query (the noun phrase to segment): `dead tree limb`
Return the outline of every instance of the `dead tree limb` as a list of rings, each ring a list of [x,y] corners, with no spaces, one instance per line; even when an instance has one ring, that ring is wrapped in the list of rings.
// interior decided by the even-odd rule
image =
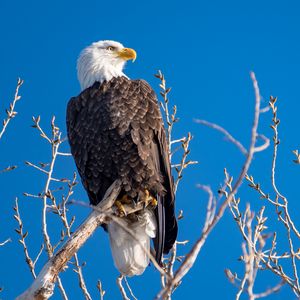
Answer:
[[[107,191],[103,199],[96,208],[72,235],[57,253],[53,255],[45,265],[30,287],[21,295],[16,300],[42,300],[49,299],[53,294],[55,283],[58,275],[67,263],[87,240],[97,228],[97,227],[106,222],[107,215],[112,212],[112,206],[120,191],[121,186],[120,181],[116,180]]]

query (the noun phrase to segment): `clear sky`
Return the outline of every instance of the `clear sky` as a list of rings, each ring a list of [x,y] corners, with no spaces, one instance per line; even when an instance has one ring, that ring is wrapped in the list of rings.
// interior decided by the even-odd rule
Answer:
[[[1,212],[0,217],[0,241],[11,236],[12,242],[1,248],[0,286],[4,288],[0,298],[13,299],[33,281],[24,261],[23,252],[14,229],[16,225],[12,209],[16,195],[20,198],[20,206],[25,228],[29,231],[28,242],[29,251],[35,258],[42,241],[40,228],[41,212],[41,202],[37,199],[24,198],[22,192],[39,193],[43,188],[45,177],[24,165],[24,160],[48,162],[50,158],[49,149],[46,144],[30,126],[32,116],[40,115],[43,127],[48,129],[52,114],[56,116],[58,125],[65,135],[65,112],[68,99],[80,92],[76,76],[76,60],[80,51],[92,42],[105,39],[117,40],[137,51],[138,57],[134,64],[128,63],[126,73],[130,78],[144,78],[158,91],[158,82],[153,75],[159,68],[165,73],[168,83],[172,88],[171,99],[178,107],[178,115],[181,120],[174,130],[174,137],[178,138],[190,130],[194,136],[191,158],[201,163],[186,171],[177,196],[177,209],[183,209],[185,218],[180,224],[179,239],[189,239],[190,243],[181,250],[182,254],[186,253],[200,234],[207,196],[195,187],[196,183],[210,184],[215,192],[223,180],[223,168],[227,167],[230,174],[237,175],[244,158],[234,147],[223,140],[221,135],[194,123],[192,118],[201,118],[218,123],[225,127],[245,145],[249,145],[254,99],[249,71],[255,71],[264,100],[262,105],[266,106],[270,95],[278,96],[281,140],[278,179],[282,190],[290,199],[295,224],[300,225],[299,214],[298,183],[300,179],[300,170],[292,162],[293,157],[291,151],[300,147],[299,130],[300,5],[298,1],[156,1],[102,1],[98,0],[74,1],[16,1],[1,0],[0,5],[0,117],[5,118],[4,110],[12,98],[17,76],[26,80],[21,90],[22,100],[17,103],[18,116],[11,123],[0,144],[1,153],[0,170],[10,164],[19,166],[17,170],[0,175]],[[244,270],[237,259],[240,255],[242,239],[228,211],[208,240],[195,265],[174,295],[174,299],[233,299],[237,289],[229,283],[224,274],[225,267],[240,273]],[[79,252],[79,260],[87,262],[84,272],[90,292],[97,300],[96,281],[100,278],[107,293],[104,299],[121,299],[115,283],[117,272],[113,266],[106,235],[100,228]],[[150,266],[144,275],[129,280],[138,299],[153,299],[159,288],[159,275]],[[251,173],[269,189],[271,154],[270,149],[263,153],[256,155]],[[71,299],[82,299],[77,282],[76,274],[70,270],[61,277]],[[65,157],[58,160],[55,172],[56,177],[71,177],[75,167],[71,158]],[[259,275],[256,291],[262,291],[279,281],[266,272]],[[245,187],[241,192],[243,204],[248,201],[256,209],[260,204],[256,196]],[[259,131],[269,137],[272,133],[270,129],[271,114],[263,115]],[[88,208],[71,207],[71,213],[76,215],[76,226],[88,213]],[[271,299],[295,299],[287,287]],[[59,222],[53,215],[50,221],[52,235],[60,230]],[[75,199],[88,201],[81,185],[74,195]],[[37,267],[38,271],[47,257],[43,256]],[[53,299],[60,299],[60,295],[56,293]],[[64,150],[69,151],[66,143]]]

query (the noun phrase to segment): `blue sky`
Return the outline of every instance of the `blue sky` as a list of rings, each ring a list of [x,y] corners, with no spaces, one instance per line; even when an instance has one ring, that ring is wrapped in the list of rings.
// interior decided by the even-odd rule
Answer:
[[[0,60],[0,108],[1,118],[5,117],[4,110],[12,98],[17,76],[26,80],[21,90],[22,100],[16,104],[18,113],[0,143],[1,154],[0,169],[15,163],[19,168],[10,173],[0,174],[1,190],[0,241],[10,237],[13,241],[0,249],[1,264],[0,273],[0,286],[4,286],[3,299],[13,299],[30,284],[31,278],[16,234],[12,208],[16,196],[20,197],[20,207],[25,227],[29,230],[28,245],[30,253],[35,256],[42,242],[40,228],[41,204],[37,199],[23,198],[22,192],[38,193],[42,190],[45,178],[23,164],[25,160],[49,162],[50,154],[47,145],[30,126],[32,116],[41,115],[41,124],[48,129],[52,114],[56,116],[58,125],[65,134],[65,111],[68,99],[79,93],[75,66],[79,52],[93,41],[105,39],[116,40],[137,50],[138,58],[134,64],[129,63],[125,69],[129,77],[146,79],[158,92],[158,82],[153,75],[159,68],[165,73],[168,83],[172,88],[171,99],[178,107],[178,115],[181,120],[173,132],[176,139],[190,130],[194,136],[191,158],[200,162],[186,171],[177,196],[177,208],[185,211],[185,219],[180,223],[179,238],[191,240],[182,250],[185,254],[200,234],[207,196],[195,187],[196,183],[210,184],[215,192],[223,180],[223,167],[236,176],[243,162],[243,157],[232,145],[225,142],[220,134],[195,124],[192,118],[201,118],[218,123],[225,127],[245,145],[249,144],[253,111],[254,95],[248,71],[255,71],[264,100],[262,106],[266,105],[271,94],[279,97],[279,110],[281,143],[278,164],[280,170],[278,177],[282,191],[289,197],[295,223],[300,225],[297,212],[300,208],[297,187],[300,177],[300,170],[292,162],[293,157],[291,151],[300,147],[298,128],[299,101],[300,31],[300,6],[298,1],[227,1],[90,1],[15,1],[1,0],[0,5],[0,31],[1,35]],[[224,276],[225,267],[240,273],[243,269],[237,259],[241,253],[240,247],[242,240],[230,214],[226,213],[223,219],[209,238],[194,267],[174,295],[174,299],[233,299],[236,291]],[[113,265],[106,235],[100,228],[79,252],[80,260],[87,262],[84,272],[91,294],[96,298],[96,280],[100,278],[107,293],[105,299],[119,299],[120,295],[115,284],[116,271]],[[152,299],[159,289],[159,276],[150,266],[144,275],[129,280],[138,299]],[[266,189],[270,188],[271,148],[266,151],[256,155],[251,171],[259,181],[265,183]],[[76,277],[70,269],[62,278],[71,299],[80,299]],[[54,173],[58,177],[71,177],[75,167],[71,158],[60,158]],[[259,275],[256,291],[261,291],[277,282],[268,272]],[[250,202],[257,209],[261,204],[253,192],[244,187],[241,191],[242,203]],[[268,136],[272,134],[270,128],[271,114],[264,114],[258,131]],[[76,215],[76,225],[89,213],[84,207],[71,207],[71,215]],[[287,287],[271,299],[294,299]],[[58,220],[51,216],[51,234],[55,235],[60,229]],[[74,198],[87,201],[87,198],[81,186],[76,189]],[[45,255],[37,266],[39,270],[45,260]],[[61,299],[57,292],[52,299]],[[63,150],[69,151],[66,143]]]

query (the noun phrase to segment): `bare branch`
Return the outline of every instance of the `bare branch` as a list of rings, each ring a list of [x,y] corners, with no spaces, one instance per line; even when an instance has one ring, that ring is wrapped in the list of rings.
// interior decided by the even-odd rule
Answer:
[[[9,166],[1,170],[0,169],[0,174],[3,173],[11,171],[17,168],[17,166],[15,165],[13,166]]]
[[[118,286],[122,296],[123,300],[130,300],[130,299],[127,295],[125,289],[122,284],[122,283],[124,276],[120,275],[117,279],[117,286]]]
[[[224,134],[225,137],[231,142],[235,145],[236,145],[239,150],[246,156],[247,155],[247,151],[245,147],[236,139],[225,129],[219,125],[208,121],[199,119],[195,119],[194,121],[199,124],[201,124],[214,129]]]
[[[3,246],[9,242],[11,242],[11,240],[9,237],[8,239],[4,240],[6,241],[0,242],[0,247]]]
[[[205,120],[197,119],[193,120],[197,123],[207,126],[216,130],[224,134],[225,138],[232,142],[246,157],[248,153],[246,149],[242,144],[241,142],[236,139],[225,129],[219,125],[214,123],[209,122]],[[257,134],[256,139],[260,138],[264,141],[264,145],[258,146],[253,149],[253,152],[259,152],[263,151],[267,148],[268,148],[270,144],[270,140],[265,136],[261,134]],[[252,80],[256,99],[259,99],[259,104],[261,99],[259,93],[259,89],[258,85],[254,72],[250,72],[250,76]],[[257,113],[257,120],[258,122],[259,114],[267,111],[270,109],[264,109],[257,111],[257,106],[258,102],[256,102],[256,105],[255,110]]]
[[[260,113],[262,113],[260,114],[268,112],[270,110],[270,106],[269,105],[265,107],[260,109]]]
[[[46,264],[30,287],[21,295],[17,298],[18,300],[33,299],[41,300],[44,299],[48,299],[52,296],[55,282],[60,272],[66,264],[71,258],[93,233],[99,225],[103,224],[106,221],[107,215],[120,191],[121,186],[119,181],[115,181],[108,190],[102,200],[97,207],[97,210],[93,210],[86,220],[83,223],[71,236],[58,252],[53,255]]]
[[[23,249],[25,257],[26,262],[29,267],[31,273],[34,279],[35,277],[36,279],[35,268],[35,262],[33,262],[29,255],[28,249],[25,240],[28,234],[28,232],[25,232],[24,234],[23,227],[23,223],[20,215],[18,203],[18,198],[16,198],[15,203],[15,207],[13,208],[16,214],[15,213],[14,217],[17,221],[19,226],[19,228],[14,230],[18,233],[19,237],[20,235],[20,239],[19,241],[23,247]]]
[[[255,152],[259,152],[263,151],[269,147],[270,143],[270,139],[269,139],[265,136],[261,134],[258,134],[257,138],[259,138],[263,140],[264,142],[265,143],[260,146],[256,146],[255,148]]]
[[[299,232],[292,220],[289,211],[287,198],[280,193],[275,180],[275,173],[278,147],[279,143],[278,132],[278,126],[280,122],[277,116],[277,109],[276,104],[277,98],[270,97],[270,105],[273,115],[271,128],[273,129],[273,150],[271,174],[271,183],[276,196],[274,200],[266,193],[262,190],[261,185],[254,180],[253,176],[245,175],[250,187],[259,193],[260,199],[267,200],[268,203],[274,206],[278,221],[283,224],[286,230],[289,249],[282,254],[277,254],[277,233],[274,232],[270,249],[263,249],[270,234],[261,234],[267,228],[264,224],[268,218],[263,216],[264,206],[256,217],[257,221],[252,237],[252,232],[251,223],[253,218],[248,215],[250,209],[246,210],[243,218],[239,209],[239,202],[233,198],[232,206],[230,204],[231,211],[243,237],[247,244],[247,254],[243,249],[243,260],[246,265],[250,265],[247,258],[252,257],[252,264],[253,274],[245,272],[245,277],[248,283],[247,292],[250,300],[265,297],[280,289],[284,284],[288,284],[298,298],[300,294],[299,285],[299,279],[297,262],[300,258],[300,251],[295,249],[295,245],[300,237]],[[262,293],[257,294],[253,293],[253,285],[258,267],[262,270],[269,270],[281,279],[280,283]],[[286,265],[281,264],[281,259],[288,259],[291,263],[293,276],[287,274],[291,272],[286,270]],[[297,241],[292,240],[294,235],[297,237]],[[228,187],[231,188],[229,183]]]
[[[160,85],[161,90],[160,94],[163,98],[163,102],[161,102],[161,106],[165,115],[166,120],[167,124],[167,134],[166,132],[167,137],[168,145],[171,146],[171,139],[173,126],[178,120],[176,117],[177,108],[175,104],[173,107],[173,114],[172,112],[170,116],[169,107],[168,105],[169,103],[168,93],[169,94],[171,90],[171,88],[167,88],[165,78],[161,71],[159,70],[157,74],[153,75],[161,81]]]
[[[40,250],[36,257],[36,258],[33,263],[35,266],[40,257],[44,249],[44,244],[42,244],[40,248]]]
[[[259,293],[255,295],[255,299],[258,299],[266,297],[271,295],[279,291],[281,288],[285,283],[284,281],[280,281],[277,285],[273,287],[268,289],[264,292]]]
[[[105,293],[106,293],[103,289],[102,284],[100,280],[98,280],[97,283],[97,288],[99,292],[100,298],[100,300],[103,300],[104,298]]]
[[[126,277],[124,277],[124,280],[130,294],[134,300],[138,300],[133,293],[133,292],[130,286]]]
[[[38,166],[28,161],[25,161],[25,164],[34,168],[47,175],[49,175],[49,171],[47,171],[42,168],[41,168]]]
[[[176,164],[175,169],[177,173],[177,177],[174,184],[174,191],[176,194],[178,186],[178,185],[180,181],[182,178],[183,170],[189,166],[190,165],[199,163],[196,161],[187,161],[187,158],[190,152],[189,147],[190,142],[192,139],[192,137],[190,133],[189,132],[187,136],[182,142],[183,154],[181,160],[181,161],[177,166]]]
[[[57,155],[64,156],[72,156],[72,154],[71,153],[57,152]]]
[[[190,153],[189,144],[192,139],[192,135],[189,133],[185,137],[176,140],[172,140],[172,132],[174,124],[180,120],[176,117],[177,109],[176,105],[173,106],[172,112],[170,115],[169,106],[170,101],[168,96],[172,88],[166,86],[166,81],[164,76],[161,71],[157,71],[159,72],[154,76],[160,80],[160,84],[159,85],[161,89],[160,94],[164,101],[160,103],[163,111],[166,122],[166,131],[167,141],[169,148],[169,154],[170,162],[172,161],[172,157],[174,153],[178,151],[179,149],[183,149],[182,157],[180,163],[176,164],[172,164],[172,168],[174,168],[177,173],[177,177],[175,181],[174,187],[175,195],[177,190],[179,182],[182,178],[183,170],[190,165],[199,163],[196,161],[186,161],[189,154]],[[172,145],[178,144],[179,143],[181,144],[174,150],[170,149]]]
[[[296,160],[293,160],[294,163],[299,164],[300,164],[300,155],[298,150],[294,150],[292,151],[295,156],[296,156]]]
[[[58,128],[55,124],[55,117],[52,117],[51,124],[52,133],[50,137],[45,133],[39,124],[40,122],[40,116],[36,117],[38,118],[32,117],[34,124],[32,127],[37,129],[40,133],[41,137],[48,141],[51,146],[51,161],[49,165],[49,170],[47,171],[43,169],[47,165],[41,164],[41,168],[27,161],[26,164],[34,168],[47,175],[47,177],[43,191],[41,194],[41,197],[43,201],[42,218],[42,231],[45,245],[48,258],[51,258],[53,254],[54,248],[51,243],[50,237],[48,233],[47,224],[47,210],[48,206],[47,201],[48,198],[53,199],[53,196],[50,187],[51,181],[56,181],[52,176],[54,169],[55,162],[57,157],[57,154],[59,147],[63,141],[61,138],[61,133]],[[63,286],[60,278],[57,276],[58,287],[60,291],[61,295],[63,299],[67,300],[67,296]]]
[[[226,139],[233,143],[241,152],[242,154],[247,155],[247,151],[240,141],[236,139],[225,129],[219,125],[214,123],[209,122],[205,120],[197,119],[193,120],[199,124],[201,124],[216,130],[224,134]],[[263,140],[264,144],[255,147],[255,151],[253,152],[259,152],[263,151],[268,148],[270,144],[270,140],[264,135],[260,134],[257,134],[257,139],[259,139]]]
[[[0,139],[1,139],[9,123],[17,114],[18,113],[14,110],[15,108],[16,102],[21,99],[21,96],[19,94],[19,89],[22,85],[24,81],[19,78],[18,79],[17,84],[13,101],[9,106],[9,109],[6,109],[7,118],[3,120],[3,125],[2,129],[0,133]]]
[[[165,288],[160,291],[156,297],[156,299],[164,299],[168,297],[170,290],[179,284],[181,280],[188,272],[192,267],[194,263],[197,258],[200,251],[205,243],[208,236],[218,222],[222,217],[228,205],[238,190],[249,168],[252,161],[255,150],[255,146],[257,137],[257,130],[259,121],[260,109],[260,98],[258,85],[255,76],[255,75],[252,71],[250,74],[252,80],[255,93],[255,108],[253,126],[252,125],[250,145],[247,156],[244,164],[237,180],[236,181],[232,190],[228,195],[228,197],[224,200],[210,224],[205,226],[200,237],[194,245],[175,274],[174,277]]]

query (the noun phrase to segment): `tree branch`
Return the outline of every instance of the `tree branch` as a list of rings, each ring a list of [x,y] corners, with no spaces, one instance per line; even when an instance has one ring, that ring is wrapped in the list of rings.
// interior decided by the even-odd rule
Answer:
[[[165,288],[164,288],[157,294],[156,299],[166,299],[172,289],[178,285],[182,279],[189,271],[193,266],[202,248],[205,243],[207,238],[222,217],[229,203],[230,203],[237,192],[248,170],[253,159],[253,156],[255,152],[255,147],[257,136],[257,130],[259,122],[260,108],[260,97],[258,85],[255,76],[256,75],[251,71],[250,76],[252,80],[255,94],[255,105],[254,118],[251,133],[251,137],[249,149],[247,153],[246,159],[238,177],[232,189],[226,198],[222,203],[219,208],[217,212],[211,220],[209,224],[205,224],[203,229],[201,235],[194,245],[191,250],[186,256],[183,262],[175,273],[174,277],[168,284]]]
[[[17,114],[16,110],[15,112],[14,110],[16,103],[21,97],[18,93],[19,93],[19,89],[23,83],[24,81],[19,78],[18,79],[17,86],[16,88],[13,102],[9,104],[9,109],[6,109],[7,118],[3,120],[3,125],[2,129],[0,133],[0,139],[1,139],[11,119],[15,117]]]
[[[54,285],[60,272],[67,263],[98,227],[106,221],[107,214],[109,214],[113,204],[120,191],[121,185],[117,179],[107,191],[102,201],[98,204],[97,209],[92,211],[88,217],[72,235],[59,251],[50,258],[28,290],[18,297],[17,300],[30,300],[28,299],[41,300],[48,299],[53,295]]]

